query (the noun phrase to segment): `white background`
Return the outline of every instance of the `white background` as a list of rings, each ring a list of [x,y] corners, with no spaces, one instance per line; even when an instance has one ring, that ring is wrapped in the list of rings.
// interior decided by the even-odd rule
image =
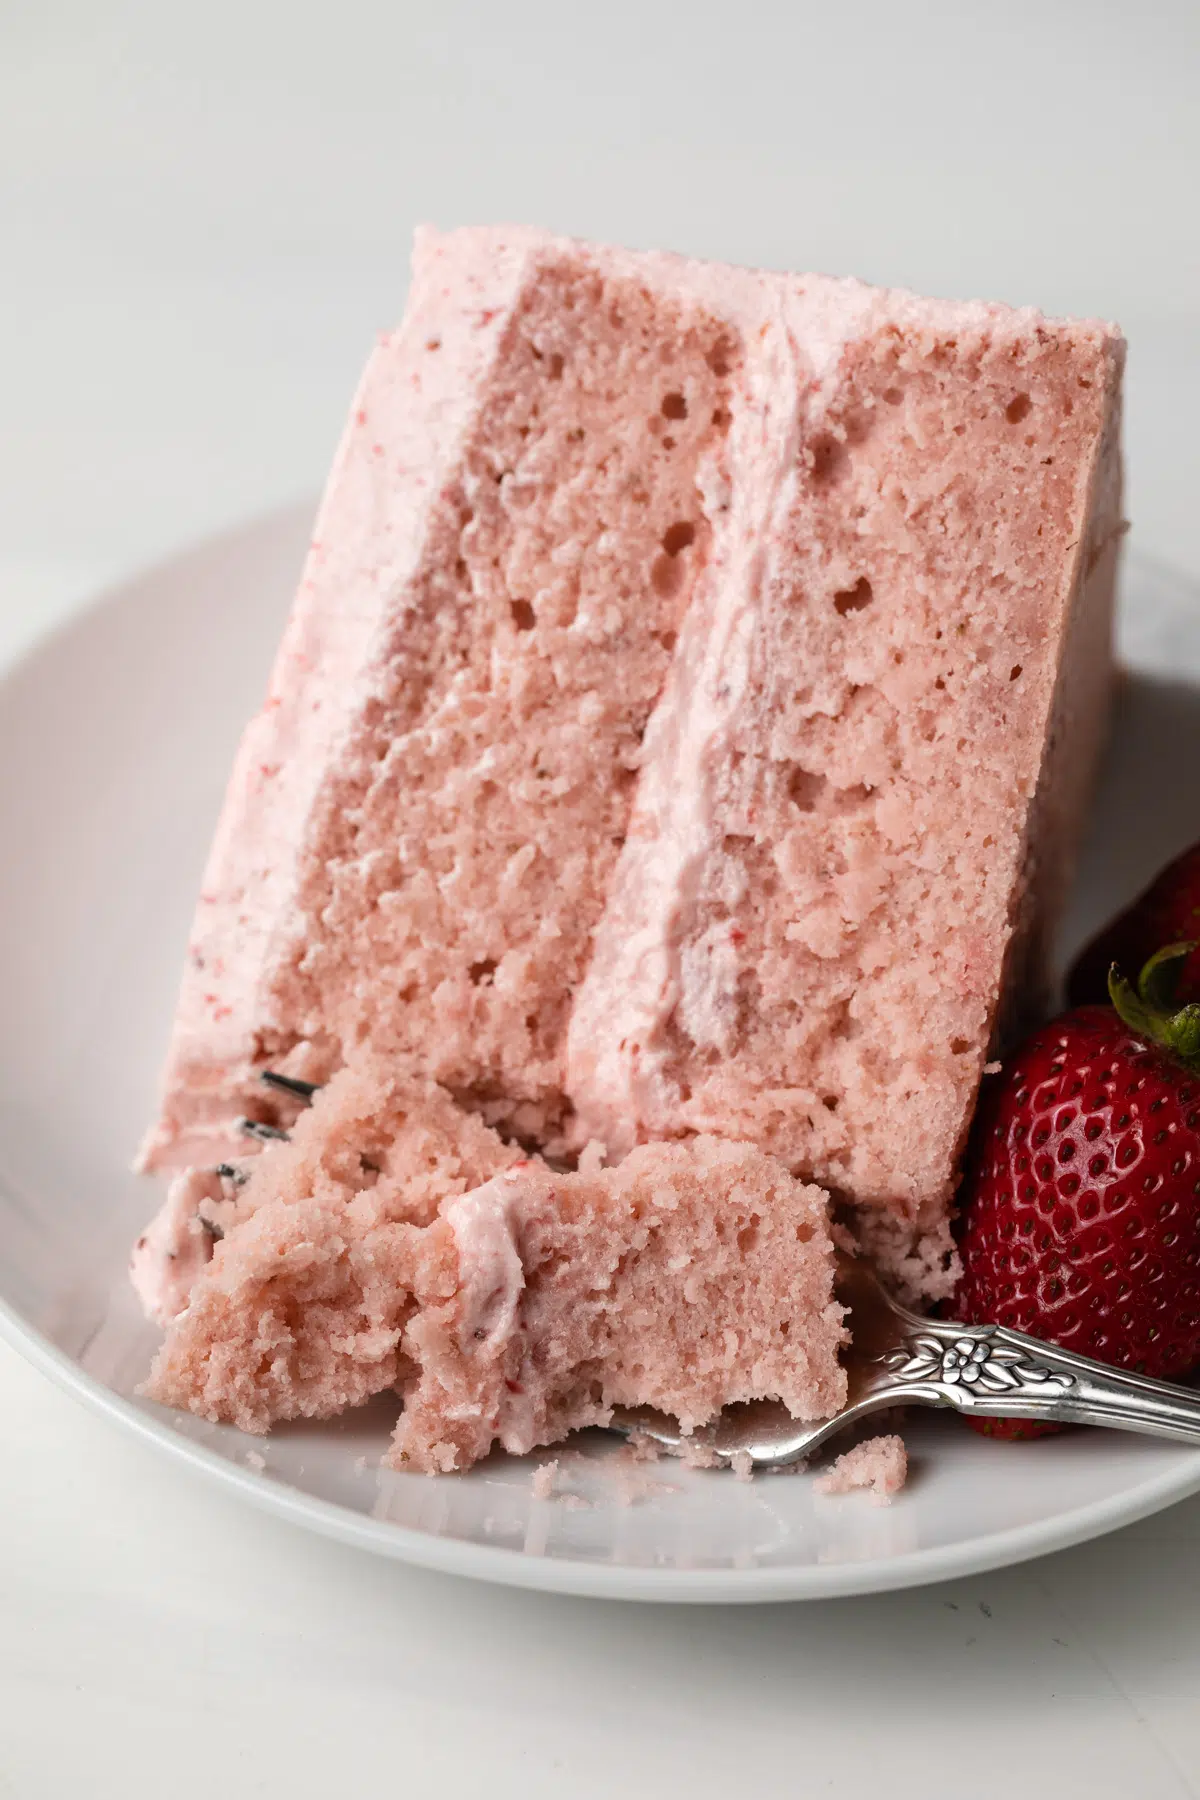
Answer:
[[[681,3],[281,1],[0,0],[0,655],[8,655],[115,577],[219,526],[316,488],[372,331],[400,314],[412,224],[522,219],[590,236],[1119,317],[1130,336],[1130,507],[1140,548],[1200,577],[1200,231],[1200,6],[1072,0]],[[242,1510],[93,1421],[0,1347],[0,1800],[256,1794],[556,1795],[874,1794],[885,1783],[897,1800],[947,1786],[978,1800],[1147,1800],[1200,1794],[1200,1501],[1097,1544],[1017,1570],[906,1596],[742,1611],[648,1609],[541,1599],[377,1564]]]

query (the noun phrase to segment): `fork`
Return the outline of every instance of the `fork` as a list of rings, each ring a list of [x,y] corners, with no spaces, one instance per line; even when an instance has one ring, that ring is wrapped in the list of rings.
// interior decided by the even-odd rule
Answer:
[[[842,1359],[848,1378],[847,1404],[832,1418],[809,1422],[793,1419],[781,1402],[760,1401],[728,1408],[706,1426],[687,1436],[674,1421],[649,1409],[618,1409],[610,1425],[625,1436],[641,1436],[678,1455],[699,1446],[725,1464],[737,1458],[759,1468],[782,1468],[804,1460],[839,1433],[878,1412],[905,1405],[949,1408],[969,1417],[1105,1426],[1200,1446],[1200,1393],[1103,1364],[998,1324],[970,1325],[921,1317],[890,1296],[868,1263],[839,1253],[838,1295],[850,1310],[854,1340]]]
[[[757,1401],[727,1408],[707,1425],[688,1435],[670,1418],[649,1408],[616,1409],[609,1428],[626,1436],[641,1436],[678,1455],[698,1446],[724,1463],[747,1459],[752,1467],[781,1468],[803,1461],[843,1431],[879,1412],[904,1406],[950,1408],[965,1416],[1108,1427],[1200,1446],[1200,1394],[1191,1389],[1111,1367],[998,1324],[969,1325],[923,1317],[890,1296],[868,1261],[838,1252],[837,1292],[853,1320],[853,1340],[843,1359],[848,1381],[847,1403],[833,1418],[798,1422],[779,1401]],[[308,1105],[318,1090],[316,1084],[264,1070],[264,1084]],[[237,1129],[262,1143],[288,1140],[287,1130],[241,1118]],[[240,1182],[245,1171],[223,1164],[217,1172]]]

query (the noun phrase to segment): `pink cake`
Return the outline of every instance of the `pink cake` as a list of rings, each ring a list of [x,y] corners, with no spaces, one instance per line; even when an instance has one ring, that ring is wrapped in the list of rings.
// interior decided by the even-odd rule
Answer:
[[[904,1485],[907,1478],[907,1453],[903,1440],[895,1434],[868,1439],[837,1458],[830,1468],[818,1477],[814,1485],[816,1493],[829,1496],[843,1495],[858,1490],[870,1490],[875,1504],[889,1504],[892,1498]]]
[[[763,1397],[782,1399],[796,1418],[823,1418],[844,1404],[847,1380],[838,1362],[843,1314],[833,1295],[835,1262],[823,1193],[794,1181],[778,1163],[751,1146],[702,1136],[687,1143],[639,1146],[616,1169],[564,1176],[528,1163],[447,1204],[426,1237],[415,1289],[418,1309],[403,1341],[419,1372],[408,1386],[390,1460],[394,1466],[445,1470],[467,1466],[496,1442],[516,1454],[556,1441],[574,1429],[606,1422],[614,1406],[649,1406],[677,1417],[688,1432],[733,1403]]]
[[[653,1405],[693,1427],[735,1400],[780,1397],[798,1417],[825,1416],[844,1401],[842,1310],[833,1295],[834,1259],[824,1197],[753,1147],[710,1138],[638,1148],[616,1169],[564,1175],[516,1156],[494,1133],[447,1101],[436,1128],[420,1123],[431,1096],[366,1062],[338,1076],[297,1126],[293,1144],[267,1150],[224,1215],[210,1258],[193,1274],[184,1309],[172,1321],[144,1392],[152,1398],[260,1433],[278,1419],[328,1416],[395,1387],[405,1400],[390,1461],[429,1472],[466,1467],[498,1443],[518,1454],[609,1418],[615,1405]]]
[[[1123,343],[1114,328],[981,304],[934,301],[827,277],[768,274],[588,246],[520,228],[419,234],[408,313],[371,357],[335,463],[265,708],[247,730],[218,829],[193,930],[158,1122],[143,1151],[147,1168],[218,1160],[238,1112],[276,1118],[256,1079],[266,1064],[323,1078],[357,1047],[405,1058],[511,1137],[561,1151],[598,1138],[616,1158],[640,1142],[710,1133],[753,1142],[862,1209],[868,1241],[912,1291],[935,1295],[947,1286],[947,1212],[983,1060],[1022,1002],[1035,1004],[1106,720],[1114,566],[1121,527],[1118,422]]]

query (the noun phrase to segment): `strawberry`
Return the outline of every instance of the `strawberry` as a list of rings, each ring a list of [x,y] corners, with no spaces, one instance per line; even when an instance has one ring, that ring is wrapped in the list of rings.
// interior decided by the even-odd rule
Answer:
[[[1200,938],[1200,843],[1185,851],[1158,874],[1153,883],[1079,954],[1067,977],[1067,995],[1070,1006],[1108,1002],[1108,972],[1113,964],[1125,970],[1138,970],[1161,949],[1185,940]],[[1196,951],[1177,979],[1176,1002],[1200,1001],[1200,949]]]
[[[1184,944],[1162,952],[1146,965],[1136,990],[1113,970],[1110,1006],[1080,1006],[1039,1029],[985,1085],[968,1150],[958,1234],[963,1271],[950,1311],[965,1322],[997,1321],[1111,1364],[1171,1379],[1200,1365],[1200,1004],[1175,1007],[1176,986],[1193,946]],[[1040,1435],[1044,1429],[993,1420],[982,1427],[997,1437]]]

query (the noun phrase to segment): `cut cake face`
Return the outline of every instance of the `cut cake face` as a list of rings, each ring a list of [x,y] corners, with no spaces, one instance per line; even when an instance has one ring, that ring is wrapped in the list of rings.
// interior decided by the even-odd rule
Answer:
[[[861,291],[838,306],[837,358],[779,427],[779,486],[759,482],[761,516],[725,545],[744,565],[710,569],[685,619],[664,696],[651,721],[630,826],[570,1025],[567,1082],[583,1131],[619,1149],[638,1139],[714,1130],[753,1140],[865,1206],[943,1208],[1004,993],[1034,1009],[1043,998],[1049,930],[1061,903],[1107,715],[1113,565],[1119,528],[1113,394],[1119,358],[1101,327],[1058,326],[987,308],[949,308]],[[751,418],[735,417],[730,449],[735,458]],[[800,299],[795,334],[815,330]]]
[[[1035,1003],[1105,725],[1120,497],[1119,390],[1123,345],[1111,326],[932,300],[825,277],[772,275],[588,246],[530,231],[490,228],[419,238],[409,313],[371,358],[336,462],[266,707],[246,732],[204,883],[148,1167],[218,1158],[239,1111],[266,1117],[257,1078],[264,1065],[324,1076],[358,1048],[404,1059],[526,1145],[570,1148],[598,1138],[615,1158],[639,1142],[704,1133],[751,1141],[865,1209],[884,1260],[906,1259],[929,1294],[944,1276],[945,1220],[984,1057],[1022,1000]]]

